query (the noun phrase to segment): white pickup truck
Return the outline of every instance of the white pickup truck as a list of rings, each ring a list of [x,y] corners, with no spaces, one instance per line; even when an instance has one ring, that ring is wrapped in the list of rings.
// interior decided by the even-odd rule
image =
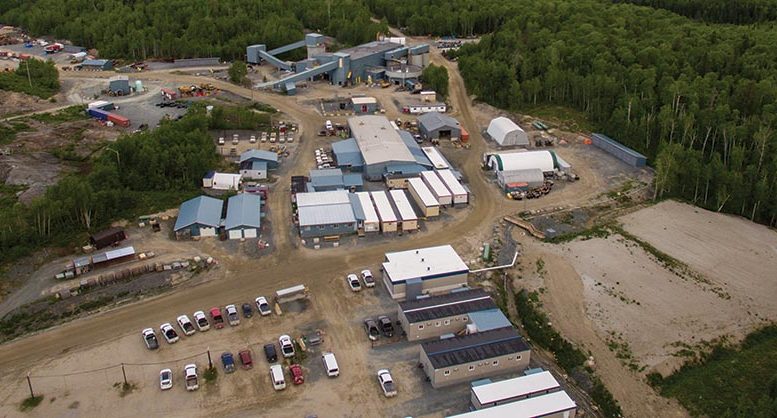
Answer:
[[[192,391],[197,390],[199,386],[198,383],[197,369],[195,364],[187,364],[184,369],[186,387],[187,391]]]
[[[393,397],[397,395],[396,387],[390,374],[389,370],[385,369],[380,369],[377,373],[379,383],[386,397]]]

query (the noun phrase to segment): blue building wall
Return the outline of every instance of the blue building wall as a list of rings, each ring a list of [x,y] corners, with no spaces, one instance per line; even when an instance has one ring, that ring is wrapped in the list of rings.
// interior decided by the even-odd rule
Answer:
[[[300,227],[300,236],[304,238],[320,237],[338,235],[348,235],[356,233],[357,230],[355,221],[351,223],[343,223],[332,225],[309,226],[305,227]]]

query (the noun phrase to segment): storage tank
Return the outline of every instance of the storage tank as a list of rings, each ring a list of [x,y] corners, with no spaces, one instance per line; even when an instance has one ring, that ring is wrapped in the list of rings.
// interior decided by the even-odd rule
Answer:
[[[136,80],[135,85],[135,91],[138,93],[143,92],[143,85],[141,80]]]

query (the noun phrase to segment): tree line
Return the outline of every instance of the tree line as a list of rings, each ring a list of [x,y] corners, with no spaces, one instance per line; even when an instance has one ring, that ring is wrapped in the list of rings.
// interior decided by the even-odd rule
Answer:
[[[18,68],[14,71],[8,71],[0,72],[0,90],[21,92],[43,98],[49,98],[59,92],[60,84],[56,67],[52,61],[42,61],[35,59],[29,59],[19,63]]]
[[[7,0],[0,3],[0,22],[21,26],[36,36],[51,35],[85,47],[98,49],[102,57],[134,59],[219,56],[224,59],[244,58],[246,45],[263,43],[273,48],[300,40],[304,36],[303,29],[313,30],[334,37],[342,44],[351,45],[374,40],[377,33],[386,31],[386,24],[372,22],[370,13],[359,0],[334,0],[326,1],[304,0],[156,0],[134,1],[110,0],[91,2],[79,0]]]
[[[739,0],[735,1],[727,0],[613,0],[616,2],[629,3],[663,9],[688,17],[699,20],[716,23],[747,24],[777,20],[777,0]]]
[[[187,116],[178,121],[163,121],[156,130],[122,136],[116,142],[109,145],[91,161],[91,171],[86,175],[75,173],[66,176],[28,206],[18,203],[0,208],[0,262],[15,260],[46,245],[68,245],[106,226],[116,219],[130,219],[141,214],[154,212],[176,206],[184,199],[197,194],[202,175],[219,163],[212,138],[208,133],[208,119],[202,107],[191,107]]]
[[[593,0],[526,0],[518,4],[498,0],[474,1],[454,0],[446,19],[460,19],[456,12],[465,4],[485,10],[499,9],[504,21],[492,34],[484,35],[478,44],[467,44],[458,51],[459,67],[469,91],[492,105],[520,112],[541,104],[562,105],[582,111],[599,130],[647,155],[656,170],[657,197],[678,197],[709,209],[733,213],[773,226],[777,225],[777,140],[775,134],[777,111],[777,29],[770,25],[740,26],[703,23],[660,10],[626,4],[614,4]],[[418,12],[422,18],[434,18],[422,13],[437,1],[380,3],[392,11],[386,18],[393,24],[392,17]],[[380,0],[367,0],[371,5]]]

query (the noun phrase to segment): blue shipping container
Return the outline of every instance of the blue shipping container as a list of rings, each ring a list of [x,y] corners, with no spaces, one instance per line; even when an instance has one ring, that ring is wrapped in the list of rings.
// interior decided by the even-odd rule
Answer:
[[[96,108],[92,108],[87,110],[87,112],[90,116],[102,121],[106,121],[108,120],[109,112]]]

